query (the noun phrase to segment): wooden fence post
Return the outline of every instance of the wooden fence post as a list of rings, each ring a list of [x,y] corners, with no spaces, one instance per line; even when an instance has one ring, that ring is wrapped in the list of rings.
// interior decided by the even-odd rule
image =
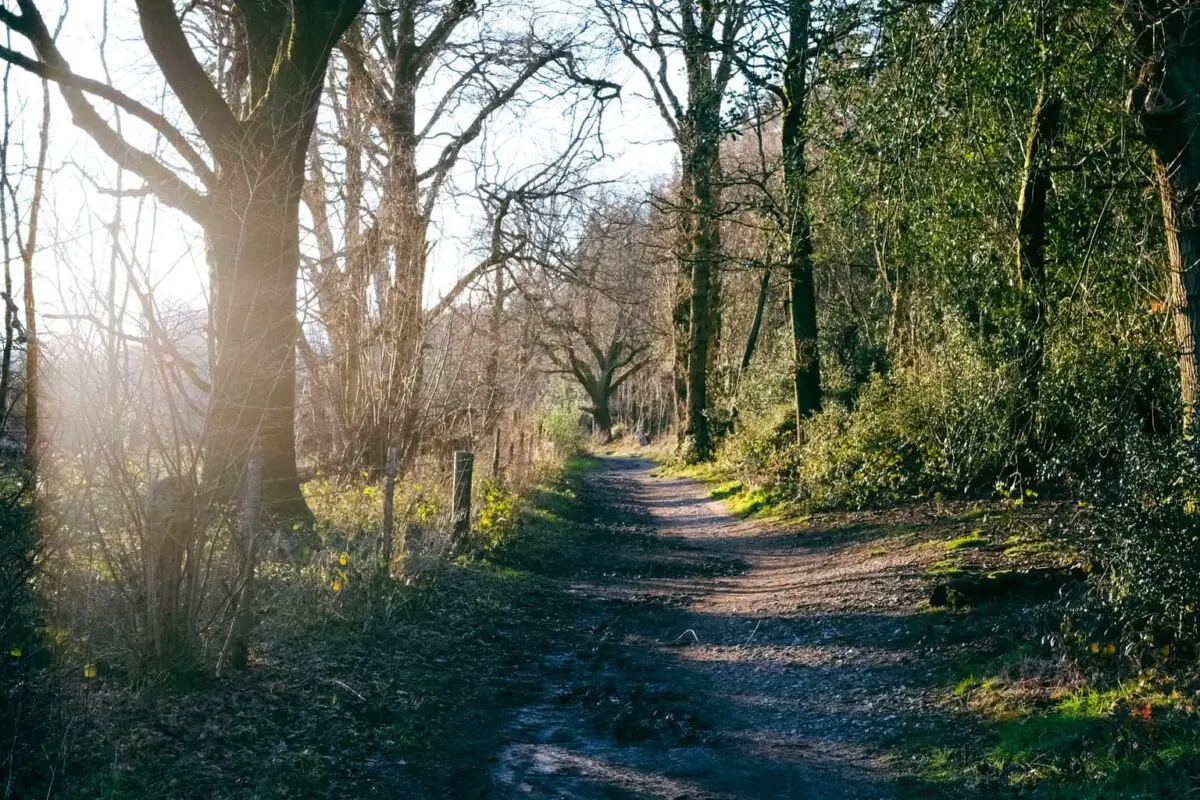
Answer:
[[[381,547],[381,559],[384,574],[389,573],[393,554],[394,528],[394,499],[397,469],[397,451],[395,447],[389,447],[387,451],[387,458],[383,512],[383,527]]]
[[[452,547],[455,551],[464,544],[470,534],[471,490],[473,467],[473,453],[466,451],[455,451],[453,455],[453,483],[452,487],[453,509],[453,537]]]
[[[491,470],[491,477],[496,480],[500,478],[501,464],[501,430],[498,422],[494,429],[494,435],[492,459]]]

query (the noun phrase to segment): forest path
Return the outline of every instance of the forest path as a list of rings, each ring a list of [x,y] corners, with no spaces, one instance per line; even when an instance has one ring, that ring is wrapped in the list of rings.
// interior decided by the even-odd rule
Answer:
[[[915,547],[885,553],[871,543],[897,534],[895,523],[856,516],[824,518],[796,529],[736,518],[696,480],[653,477],[651,461],[608,457],[584,477],[581,499],[595,529],[563,584],[565,637],[528,669],[540,676],[540,698],[519,708],[503,733],[487,796],[555,798],[887,798],[898,793],[883,753],[889,742],[939,722],[925,709],[931,676],[912,640],[925,571]]]

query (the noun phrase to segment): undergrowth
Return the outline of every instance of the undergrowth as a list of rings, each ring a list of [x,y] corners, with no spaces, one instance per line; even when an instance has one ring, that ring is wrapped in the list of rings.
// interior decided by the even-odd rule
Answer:
[[[480,784],[498,729],[481,722],[487,710],[517,702],[542,688],[511,659],[528,657],[527,647],[501,646],[515,636],[527,644],[529,630],[556,630],[560,604],[546,601],[544,571],[568,562],[577,500],[575,490],[587,459],[573,456],[560,473],[526,490],[520,499],[494,485],[484,491],[477,546],[456,561],[407,580],[380,578],[366,532],[377,499],[359,487],[355,496],[310,495],[319,518],[317,550],[304,566],[270,565],[261,573],[260,609],[249,670],[209,676],[186,688],[135,682],[104,672],[60,674],[58,701],[46,713],[58,730],[56,752],[43,752],[26,793],[43,797],[49,788],[76,798],[242,798],[455,796]]]

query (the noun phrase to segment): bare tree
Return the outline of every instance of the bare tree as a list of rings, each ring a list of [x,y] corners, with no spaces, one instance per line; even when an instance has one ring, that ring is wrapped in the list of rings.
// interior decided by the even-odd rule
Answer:
[[[22,454],[26,473],[36,475],[40,451],[39,430],[39,379],[40,349],[37,333],[33,271],[34,256],[37,251],[41,212],[44,198],[51,113],[47,81],[42,81],[42,106],[33,171],[33,184],[27,199],[22,196],[12,178],[9,159],[12,123],[9,78],[11,66],[7,64],[3,80],[4,128],[0,149],[0,235],[3,241],[4,269],[4,289],[2,298],[5,308],[4,344],[0,377],[0,421],[7,425],[20,398],[24,403],[21,425],[24,440]],[[15,299],[11,268],[14,244],[20,260],[23,288],[23,308],[18,306]],[[22,390],[20,396],[14,393],[14,347],[24,347]],[[24,221],[21,212],[23,199],[25,208]]]
[[[550,39],[531,35],[470,1],[436,6],[405,0],[397,4],[377,4],[373,15],[352,26],[341,48],[345,68],[330,74],[334,129],[325,141],[335,146],[313,150],[311,191],[307,195],[320,255],[310,270],[330,357],[337,363],[328,392],[334,403],[338,431],[337,458],[344,467],[378,469],[389,446],[397,446],[404,467],[419,442],[425,361],[423,351],[429,326],[479,280],[498,268],[515,254],[497,226],[503,226],[512,203],[528,201],[535,192],[522,176],[512,178],[513,191],[507,201],[493,203],[491,244],[478,262],[431,308],[423,308],[433,215],[451,187],[452,176],[498,115],[517,112],[539,97],[555,97],[579,117],[569,138],[579,141],[593,134],[595,112],[617,87],[583,75],[577,67],[574,32]],[[477,185],[475,197],[487,203],[506,192]],[[344,186],[333,187],[326,175],[344,170]],[[435,99],[421,107],[418,94],[428,92]]]
[[[140,178],[161,202],[183,212],[205,230],[211,269],[213,337],[212,389],[205,433],[205,480],[221,494],[229,496],[256,440],[263,450],[263,488],[270,511],[295,518],[307,515],[296,472],[294,418],[297,279],[299,264],[298,216],[305,160],[329,57],[340,36],[356,16],[364,0],[239,0],[219,8],[221,18],[236,32],[234,56],[219,88],[201,61],[171,0],[137,0],[143,37],[169,89],[185,111],[209,155],[206,159],[164,116],[109,85],[74,74],[48,29],[34,0],[17,0],[19,13],[0,8],[0,20],[31,44],[37,59],[8,48],[0,49],[3,59],[58,83],[74,120],[116,164]],[[170,144],[189,167],[187,176],[135,145],[94,108],[90,94],[139,119]]]
[[[645,205],[632,198],[600,198],[587,218],[580,238],[575,243],[557,241],[562,254],[550,257],[563,268],[541,276],[541,288],[537,293],[545,328],[543,346],[554,372],[572,377],[587,395],[590,405],[584,408],[606,440],[612,437],[613,423],[612,401],[621,386],[654,361],[654,327],[649,309],[653,279],[644,238],[646,227]]]

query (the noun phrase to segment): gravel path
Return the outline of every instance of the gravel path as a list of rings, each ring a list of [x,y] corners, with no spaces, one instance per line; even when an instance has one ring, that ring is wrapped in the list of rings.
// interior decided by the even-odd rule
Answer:
[[[885,553],[878,543],[897,534],[895,522],[858,515],[786,530],[735,518],[695,480],[652,478],[650,461],[607,459],[588,476],[583,491],[604,545],[586,554],[564,586],[579,635],[535,666],[544,687],[541,698],[521,708],[506,731],[486,796],[554,798],[889,798],[897,795],[890,769],[880,755],[888,742],[936,721],[925,709],[929,678],[912,640],[916,608],[923,586],[920,548],[900,547]]]

